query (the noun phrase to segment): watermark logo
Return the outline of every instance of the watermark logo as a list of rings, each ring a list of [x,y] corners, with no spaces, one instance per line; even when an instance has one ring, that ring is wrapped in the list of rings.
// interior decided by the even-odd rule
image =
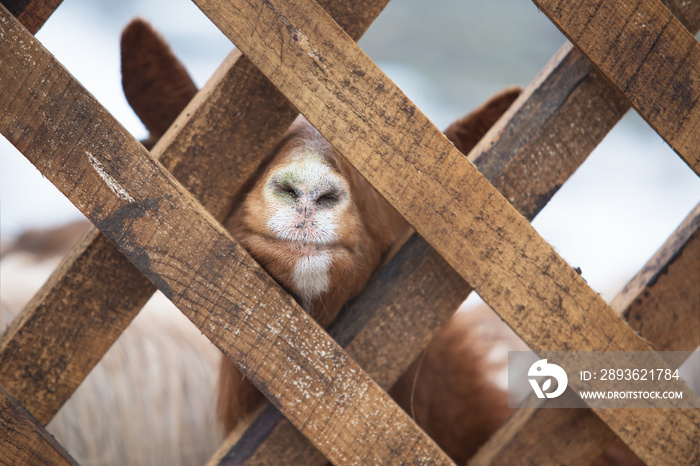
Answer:
[[[547,363],[547,359],[541,359],[532,364],[528,372],[528,380],[538,398],[555,398],[563,394],[568,384],[568,377],[565,371],[558,365],[551,363]],[[557,388],[552,392],[548,392],[552,387],[552,381],[554,378],[557,382]],[[538,380],[543,380],[541,387]]]
[[[619,351],[562,351],[558,352],[508,351],[508,406],[512,408],[579,408],[588,407],[596,409],[639,408],[669,408],[700,409],[700,392],[695,392],[684,380],[693,380],[700,365],[700,350],[689,352]]]

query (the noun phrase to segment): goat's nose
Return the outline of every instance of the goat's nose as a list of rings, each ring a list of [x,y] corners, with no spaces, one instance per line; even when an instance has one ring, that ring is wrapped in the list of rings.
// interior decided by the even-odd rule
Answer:
[[[315,197],[314,201],[317,207],[324,209],[331,209],[339,203],[341,195],[341,191],[335,187],[326,187],[326,189],[319,191],[319,194]]]
[[[324,182],[317,185],[306,183],[297,183],[289,180],[283,181],[274,181],[273,188],[276,195],[281,198],[291,202],[299,213],[308,213],[312,208],[327,209],[332,209],[338,204],[342,197],[344,191],[333,183]]]

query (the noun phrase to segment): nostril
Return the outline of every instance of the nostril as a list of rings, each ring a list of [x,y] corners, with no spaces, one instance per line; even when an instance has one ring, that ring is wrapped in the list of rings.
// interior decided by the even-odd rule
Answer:
[[[285,197],[290,198],[293,200],[297,200],[300,196],[299,191],[295,188],[293,184],[287,181],[280,182],[275,182],[273,185],[274,190],[279,194]]]
[[[318,197],[315,202],[319,207],[330,208],[337,204],[340,199],[340,191],[336,189],[332,189],[327,191],[319,196]]]

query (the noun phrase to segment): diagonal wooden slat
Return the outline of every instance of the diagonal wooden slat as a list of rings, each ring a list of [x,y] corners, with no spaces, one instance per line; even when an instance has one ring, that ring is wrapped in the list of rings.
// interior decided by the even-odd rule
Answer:
[[[0,464],[7,465],[27,464],[78,465],[53,437],[9,394],[0,385]]]
[[[416,229],[530,345],[537,349],[562,350],[649,350],[650,346],[630,329],[536,233],[532,228],[458,152],[313,1],[300,1],[295,4],[235,1],[224,5],[208,0],[194,0],[205,13],[287,96],[324,135],[406,218]],[[674,409],[634,416],[621,410],[598,410],[597,414],[641,456],[649,460],[658,459],[669,445],[673,445],[675,459],[682,463],[696,455],[694,442],[686,437],[671,435],[671,431],[695,432],[700,426],[700,415],[692,410]],[[573,373],[576,369],[565,361],[556,361]]]
[[[108,237],[226,356],[237,362],[246,376],[334,463],[342,464],[384,461],[450,464],[449,459],[412,421],[262,269],[160,164],[107,113],[3,7],[0,11],[0,131]]]
[[[629,324],[660,351],[694,351],[700,344],[700,320],[697,313],[700,308],[700,266],[700,205],[698,205],[654,256],[613,301],[612,307],[624,315]],[[537,409],[540,403],[533,398],[525,404],[533,408],[518,409],[509,420],[482,448],[469,464],[474,465],[505,464],[538,464],[587,465],[597,458],[617,436],[592,412],[586,409]]]
[[[0,339],[0,381],[43,425],[47,424],[147,301],[156,289],[104,236],[94,229],[73,250]],[[222,219],[240,197],[240,192],[298,112],[274,86],[238,51],[234,50],[153,149],[152,154],[186,186],[208,210]],[[326,2],[326,7],[358,38],[389,0],[366,0],[361,2]],[[47,325],[55,330],[50,333],[45,332]]]
[[[534,2],[550,19],[630,101],[634,107],[696,173],[700,174],[700,69],[700,44],[671,12],[658,0],[636,0],[622,3],[610,0],[588,0],[574,3],[557,0],[534,0]]]
[[[20,21],[32,34],[36,34],[43,25],[62,2],[64,0],[2,0],[1,2],[13,15],[17,17]]]
[[[554,56],[524,93],[522,105],[515,107],[508,118],[495,125],[488,136],[468,156],[480,170],[519,211],[528,218],[533,218],[524,213],[546,204],[553,195],[631,106],[626,97],[610,84],[572,44],[566,43]],[[664,3],[675,12],[692,33],[696,33],[700,28],[700,3],[680,0],[669,0]]]
[[[570,43],[566,43],[557,52],[523,93],[520,101],[505,118],[498,122],[469,155],[469,159],[517,210],[530,220],[535,216],[527,214],[539,212],[621,118],[630,107],[625,98],[614,89]]]

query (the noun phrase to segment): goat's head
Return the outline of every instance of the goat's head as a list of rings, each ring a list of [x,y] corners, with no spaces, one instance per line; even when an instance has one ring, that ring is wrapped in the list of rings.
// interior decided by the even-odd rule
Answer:
[[[260,170],[261,174],[243,201],[225,222],[226,227],[278,282],[294,295],[305,309],[322,325],[328,325],[346,301],[362,289],[388,249],[407,228],[405,221],[305,118],[300,116],[294,122]],[[144,21],[134,21],[126,28],[122,45],[123,81],[128,100],[154,137],[160,136],[184,107],[194,94],[194,86],[186,72],[155,32]],[[242,416],[251,410],[261,397],[228,360],[223,359],[219,388],[219,411],[225,430],[231,430]],[[463,152],[469,151],[519,94],[520,89],[509,89],[493,98],[479,109],[451,125],[445,133]]]
[[[307,120],[300,116],[294,122],[266,161],[267,165],[242,203],[224,223],[234,236],[278,282],[294,295],[302,306],[323,325],[327,325],[347,300],[362,288],[380,261],[382,255],[406,228],[405,222],[383,198],[369,185]],[[151,134],[150,140],[159,138],[197,91],[184,68],[165,43],[145,21],[135,20],[127,26],[122,37],[122,79],[127,99]]]
[[[360,290],[378,264],[382,255],[405,228],[403,220],[388,204],[303,117],[298,117],[276,148],[271,162],[246,198],[239,213],[228,223],[235,236],[277,280],[297,297],[303,307],[322,324],[327,324],[346,300]]]

